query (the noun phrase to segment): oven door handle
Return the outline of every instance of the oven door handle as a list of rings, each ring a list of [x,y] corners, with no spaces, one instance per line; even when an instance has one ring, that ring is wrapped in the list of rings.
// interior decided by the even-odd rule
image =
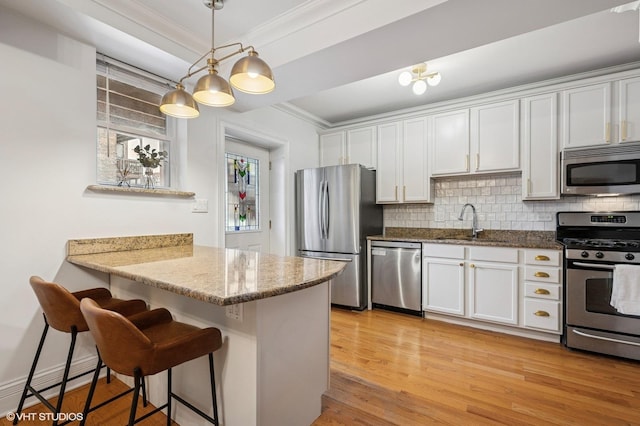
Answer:
[[[597,268],[609,270],[613,270],[615,269],[615,265],[594,264],[585,263],[581,262],[573,262],[572,265],[583,267],[592,268]]]
[[[640,346],[640,343],[625,341],[617,339],[609,338],[601,336],[594,335],[582,332],[575,329],[571,330],[576,334],[585,337],[617,343],[636,346]]]

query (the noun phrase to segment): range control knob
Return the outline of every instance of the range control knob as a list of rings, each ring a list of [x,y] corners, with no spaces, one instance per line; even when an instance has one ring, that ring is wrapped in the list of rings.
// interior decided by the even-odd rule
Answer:
[[[632,253],[628,253],[625,255],[625,259],[631,261],[635,259],[635,257]]]
[[[595,254],[596,258],[601,259],[605,256],[604,255],[602,252],[598,252]]]
[[[581,257],[585,258],[589,257],[589,253],[586,251],[582,251],[581,253]]]

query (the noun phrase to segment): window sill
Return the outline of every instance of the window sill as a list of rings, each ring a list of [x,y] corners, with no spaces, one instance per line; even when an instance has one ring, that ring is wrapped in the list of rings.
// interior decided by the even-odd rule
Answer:
[[[179,197],[180,198],[190,198],[195,196],[195,192],[188,192],[169,189],[149,189],[133,187],[125,187],[102,185],[89,185],[86,189],[90,191],[107,193],[130,194],[154,196]]]

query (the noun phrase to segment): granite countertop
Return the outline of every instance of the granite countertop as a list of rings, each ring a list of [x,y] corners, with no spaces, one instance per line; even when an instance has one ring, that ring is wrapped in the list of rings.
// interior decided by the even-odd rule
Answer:
[[[70,240],[67,247],[67,261],[73,264],[115,275],[216,305],[229,305],[262,299],[300,290],[325,282],[339,274],[346,265],[341,262],[272,255],[250,251],[200,246],[193,246],[193,234],[172,234],[168,235]]]
[[[384,229],[384,235],[366,237],[371,240],[419,242],[430,243],[466,245],[478,245],[500,247],[532,248],[561,250],[563,246],[555,240],[555,232],[551,231],[486,230],[481,232],[476,239],[471,239],[471,229],[429,228],[403,228],[389,227]]]

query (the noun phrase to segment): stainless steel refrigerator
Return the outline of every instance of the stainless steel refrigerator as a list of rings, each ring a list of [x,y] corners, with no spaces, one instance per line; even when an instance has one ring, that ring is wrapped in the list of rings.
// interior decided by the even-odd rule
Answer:
[[[300,170],[295,173],[296,187],[296,227],[298,256],[334,260],[347,262],[347,266],[341,274],[331,281],[331,304],[362,310],[366,307],[368,299],[366,276],[366,236],[382,234],[383,220],[382,206],[376,205],[375,194],[375,172],[357,164],[344,165]]]

